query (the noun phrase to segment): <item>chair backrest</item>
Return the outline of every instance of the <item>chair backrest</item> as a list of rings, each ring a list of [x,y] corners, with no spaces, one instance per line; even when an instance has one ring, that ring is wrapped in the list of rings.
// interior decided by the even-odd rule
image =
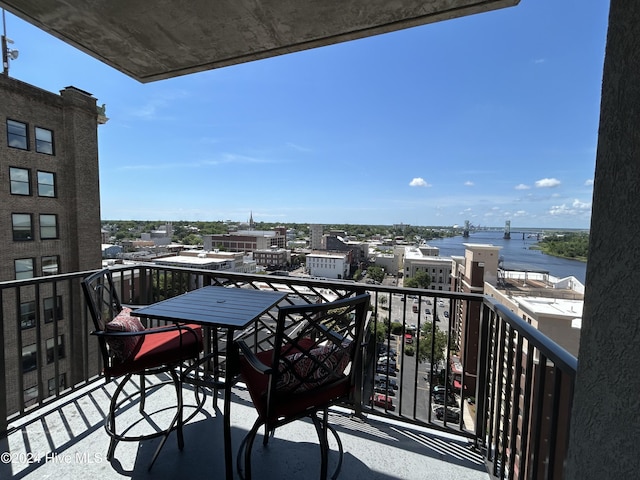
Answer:
[[[268,393],[269,398],[300,394],[313,396],[326,402],[335,401],[339,396],[342,400],[352,393],[358,393],[360,388],[355,388],[361,367],[361,356],[364,331],[370,297],[369,293],[328,303],[299,306],[295,305],[280,307],[274,339],[274,346],[271,360],[272,372]],[[329,396],[320,393],[329,391],[333,392]]]
[[[103,269],[88,276],[83,279],[82,285],[88,309],[93,321],[96,332],[104,332],[106,324],[113,320],[122,310],[122,306],[119,299],[113,280],[112,275],[109,269]],[[99,345],[105,366],[110,365],[110,359],[107,344],[103,336],[98,336]]]

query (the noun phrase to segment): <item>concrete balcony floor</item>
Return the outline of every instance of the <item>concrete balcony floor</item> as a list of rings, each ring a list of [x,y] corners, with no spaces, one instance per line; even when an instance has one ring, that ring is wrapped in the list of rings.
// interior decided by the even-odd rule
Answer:
[[[185,446],[182,452],[178,450],[175,432],[171,434],[151,471],[146,470],[160,439],[137,442],[119,442],[111,463],[105,459],[109,441],[102,422],[116,383],[99,380],[78,393],[40,409],[12,424],[8,437],[0,439],[0,477],[31,480],[52,478],[69,479],[173,479],[178,478],[207,479],[224,478],[223,441],[221,413],[222,398],[218,398],[218,408],[214,408],[212,396],[208,391],[205,407],[184,427]],[[473,450],[466,438],[426,429],[369,415],[365,421],[353,419],[346,412],[336,409],[330,413],[332,425],[338,430],[345,452],[340,478],[347,480],[438,479],[489,480],[482,457]],[[253,453],[253,471],[255,479],[316,478],[319,474],[319,451],[315,430],[309,421],[300,420],[278,430],[265,449],[259,436],[256,440]],[[256,417],[247,392],[241,384],[234,388],[231,411],[234,454]],[[150,412],[175,399],[171,386],[163,386],[149,395],[146,410]],[[130,408],[118,417],[119,425],[129,425],[139,417],[137,408]],[[174,414],[167,410],[151,416],[159,426],[168,423]],[[185,404],[194,404],[194,396],[185,386]],[[147,423],[141,423],[131,428],[150,428]],[[330,469],[338,456],[330,455]]]

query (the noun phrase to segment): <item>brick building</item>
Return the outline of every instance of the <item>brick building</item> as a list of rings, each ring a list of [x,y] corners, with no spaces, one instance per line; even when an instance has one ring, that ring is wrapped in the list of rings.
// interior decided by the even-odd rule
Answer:
[[[88,93],[73,87],[66,87],[57,95],[4,75],[0,79],[0,166],[0,240],[3,250],[0,260],[0,282],[101,268],[101,238],[97,130],[99,120],[96,99]],[[15,379],[15,388],[23,390],[26,401],[47,395],[53,389],[70,384],[74,379],[67,378],[66,363],[67,342],[73,338],[81,341],[80,335],[71,335],[64,317],[80,307],[71,303],[73,297],[77,303],[79,291],[70,296],[69,284],[60,284],[53,293],[46,285],[17,300],[13,291],[5,292],[2,305],[3,309],[5,349],[17,348],[16,355],[7,355],[7,363],[21,357],[22,365],[5,365],[7,371],[22,371],[23,375]],[[61,361],[57,379],[52,363],[56,357]],[[37,381],[37,369],[42,371],[43,385]],[[41,359],[37,355],[36,341],[40,342]],[[20,335],[16,336],[16,323],[20,321]]]

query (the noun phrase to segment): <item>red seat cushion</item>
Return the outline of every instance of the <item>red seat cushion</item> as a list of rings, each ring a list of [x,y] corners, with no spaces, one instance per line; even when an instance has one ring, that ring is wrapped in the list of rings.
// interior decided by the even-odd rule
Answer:
[[[129,373],[140,373],[147,369],[159,367],[169,364],[174,364],[189,359],[196,358],[203,349],[202,332],[201,326],[192,324],[181,325],[180,330],[173,330],[164,332],[150,333],[143,336],[136,352],[122,362],[113,364],[109,369],[105,369],[105,373],[112,376],[117,376]]]

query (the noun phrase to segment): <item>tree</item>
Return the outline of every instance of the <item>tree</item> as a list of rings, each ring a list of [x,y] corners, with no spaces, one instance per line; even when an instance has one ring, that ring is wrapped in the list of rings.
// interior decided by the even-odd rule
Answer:
[[[190,234],[183,238],[183,243],[186,245],[202,245],[203,241],[201,236],[196,234]]]
[[[432,322],[426,321],[422,326],[419,341],[418,362],[431,361],[433,337],[433,326]],[[447,334],[436,327],[435,332],[435,339],[433,359],[433,365],[445,359],[445,352],[447,345]]]
[[[420,288],[427,289],[431,284],[431,278],[429,274],[425,271],[418,271],[413,277],[409,278],[405,278],[403,285],[410,288]]]
[[[369,327],[371,333],[376,335],[376,342],[379,343],[386,341],[388,329],[384,318],[379,321],[374,322],[370,322]]]
[[[381,308],[383,309],[387,309],[386,305],[387,303],[387,297],[385,296],[381,296],[379,299],[379,303],[381,304]]]
[[[367,272],[367,276],[371,278],[373,280],[379,283],[381,283],[384,279],[384,275],[385,275],[384,271],[381,267],[377,266],[373,266],[368,268]]]

